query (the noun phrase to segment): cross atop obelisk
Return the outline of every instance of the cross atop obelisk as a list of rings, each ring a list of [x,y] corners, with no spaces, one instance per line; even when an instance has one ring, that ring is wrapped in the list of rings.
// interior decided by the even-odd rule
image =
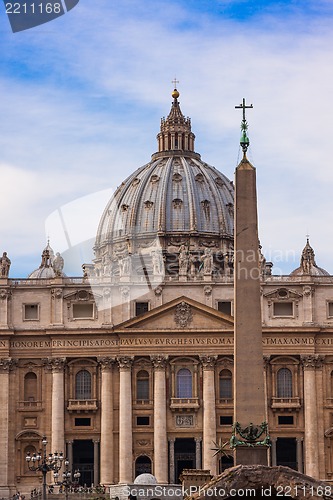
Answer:
[[[230,445],[235,449],[235,464],[258,464],[267,465],[267,448],[269,441],[265,419],[265,402],[263,368],[262,325],[260,295],[260,284],[259,251],[257,216],[256,173],[246,156],[249,140],[246,133],[247,129],[245,110],[254,106],[247,106],[243,98],[243,103],[235,108],[243,109],[243,118],[241,126],[242,134],[240,142],[244,155],[235,172],[235,233],[234,280],[235,307],[234,358],[235,373],[234,394],[234,430]]]

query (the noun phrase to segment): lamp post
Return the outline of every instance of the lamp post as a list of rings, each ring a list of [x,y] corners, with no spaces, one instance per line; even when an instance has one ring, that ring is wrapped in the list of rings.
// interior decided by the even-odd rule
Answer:
[[[42,439],[43,450],[37,453],[30,454],[30,452],[27,453],[26,460],[29,470],[37,472],[37,471],[41,471],[43,476],[42,489],[42,500],[47,500],[46,485],[47,487],[46,478],[47,472],[54,471],[54,473],[58,473],[62,466],[64,458],[62,452],[58,453],[57,450],[54,454],[50,453],[47,457],[46,448],[47,444],[47,440],[45,436]]]
[[[66,458],[64,462],[65,468],[64,473],[63,471],[62,476],[63,480],[61,481],[58,480],[59,474],[58,470],[54,472],[54,480],[57,485],[62,486],[64,487],[65,491],[65,500],[68,500],[68,495],[69,489],[73,486],[78,484],[81,475],[79,471],[80,470],[75,470],[73,474],[74,481],[72,481],[72,472],[69,468],[69,460]]]

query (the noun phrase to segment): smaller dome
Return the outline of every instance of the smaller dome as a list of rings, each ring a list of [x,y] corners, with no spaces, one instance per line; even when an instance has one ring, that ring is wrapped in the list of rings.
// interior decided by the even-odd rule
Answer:
[[[51,279],[57,277],[63,277],[67,276],[63,272],[64,260],[58,251],[54,256],[54,252],[50,245],[48,240],[47,246],[43,249],[42,256],[41,264],[38,269],[34,270],[28,277],[30,279]]]
[[[302,252],[300,263],[300,266],[290,273],[291,276],[300,276],[304,275],[317,276],[329,276],[329,273],[325,270],[316,265],[315,258],[315,254],[313,249],[309,243],[308,237],[306,244]]]
[[[134,481],[134,484],[147,485],[156,485],[157,483],[155,476],[149,473],[144,473],[137,476]]]

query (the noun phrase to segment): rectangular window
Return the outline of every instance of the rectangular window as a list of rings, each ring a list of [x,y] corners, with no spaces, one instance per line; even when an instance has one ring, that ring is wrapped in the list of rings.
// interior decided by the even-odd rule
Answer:
[[[150,424],[150,417],[148,416],[140,416],[136,417],[136,425],[139,426],[149,426]]]
[[[39,320],[39,304],[24,304],[24,308],[23,310],[24,316],[24,320]]]
[[[232,301],[218,301],[218,311],[223,313],[225,314],[232,315],[231,302]]]
[[[93,319],[94,315],[94,304],[90,303],[75,303],[77,304],[73,304],[73,318],[76,319]]]
[[[276,316],[288,316],[292,317],[293,315],[293,302],[274,302],[273,305],[273,315]]]
[[[91,426],[91,419],[89,418],[75,418],[75,426],[82,427]]]
[[[293,425],[294,423],[294,417],[292,416],[283,416],[279,415],[278,418],[278,424],[281,425]]]
[[[231,416],[227,416],[223,415],[225,416],[220,416],[220,425],[232,425],[233,423],[233,417]]]
[[[135,315],[138,316],[147,312],[148,312],[148,302],[136,302],[135,305]]]
[[[328,302],[328,312],[327,310],[328,317],[333,317],[333,302]]]

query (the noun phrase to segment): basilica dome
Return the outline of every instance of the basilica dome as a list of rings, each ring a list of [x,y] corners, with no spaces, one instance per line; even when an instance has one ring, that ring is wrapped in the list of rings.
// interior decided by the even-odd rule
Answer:
[[[234,194],[234,184],[215,168],[202,161],[201,156],[193,150],[195,137],[191,129],[191,120],[183,115],[178,101],[179,93],[175,88],[171,110],[167,118],[162,118],[160,131],[157,137],[159,151],[152,155],[151,161],[134,172],[120,185],[104,210],[98,229],[95,246],[95,266],[100,275],[105,267],[105,261],[116,260],[122,253],[133,255],[149,245],[158,246],[162,249],[164,261],[171,253],[177,253],[183,244],[187,247],[190,254],[194,251],[201,253],[208,247],[217,254],[231,252],[233,245]]]

